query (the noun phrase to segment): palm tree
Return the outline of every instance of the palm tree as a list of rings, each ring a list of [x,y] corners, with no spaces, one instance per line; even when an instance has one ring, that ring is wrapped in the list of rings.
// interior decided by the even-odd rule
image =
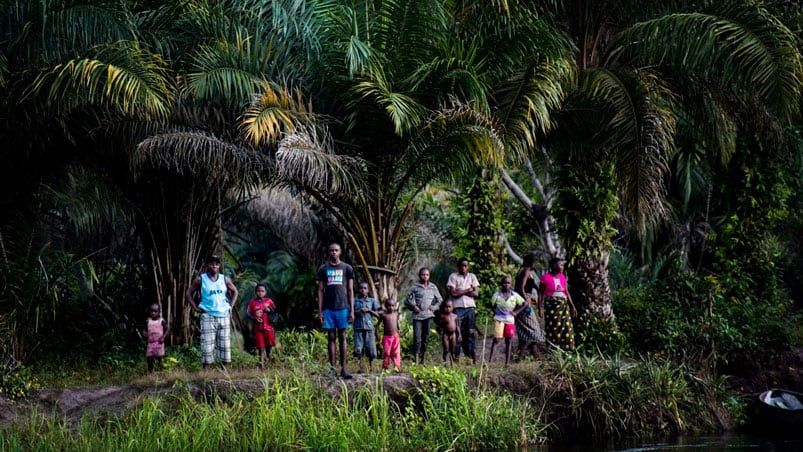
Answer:
[[[557,128],[547,138],[547,145],[561,164],[559,196],[562,232],[579,280],[579,300],[597,318],[613,324],[607,264],[614,233],[613,222],[620,207],[637,232],[643,233],[668,216],[664,185],[675,146],[679,120],[688,118],[697,129],[707,125],[709,143],[733,143],[723,109],[714,102],[699,109],[700,93],[728,92],[740,99],[757,97],[783,118],[794,112],[799,94],[800,55],[790,33],[753,1],[724,1],[667,5],[663,2],[559,2],[553,14],[576,44],[578,74],[571,88],[572,95],[556,117]]]
[[[547,35],[537,19],[497,22],[498,28],[487,27],[481,33],[496,33],[495,42],[489,34],[484,42],[476,36],[479,30],[470,31],[471,9],[456,3],[413,0],[406,1],[328,2],[320,10],[325,19],[322,40],[330,44],[314,72],[321,78],[311,85],[308,96],[315,100],[317,128],[303,127],[281,140],[275,159],[280,179],[304,191],[333,213],[344,232],[357,265],[371,286],[377,285],[380,298],[395,297],[401,271],[406,263],[415,196],[433,181],[447,181],[475,172],[476,165],[494,165],[501,161],[504,152],[498,127],[489,116],[489,83],[498,81],[503,70],[511,71],[503,65],[522,52],[521,47],[503,45],[503,37],[517,38],[508,42],[536,42],[535,36]],[[246,114],[248,131],[254,141],[270,141],[276,137],[260,130],[259,121],[276,103],[258,103]],[[491,18],[497,16],[502,5],[484,5]]]
[[[241,0],[228,2],[191,1],[156,4],[133,2],[44,2],[28,6],[13,1],[17,17],[31,21],[19,23],[19,30],[40,30],[50,40],[44,21],[56,23],[55,32],[74,33],[77,39],[59,35],[40,46],[48,51],[26,50],[25,55],[47,55],[30,77],[14,86],[29,99],[47,99],[48,108],[69,134],[68,139],[77,140],[82,152],[73,159],[94,169],[122,192],[124,203],[141,238],[144,256],[151,270],[149,299],[158,299],[178,341],[189,341],[189,313],[184,310],[183,292],[207,254],[224,251],[223,227],[235,204],[247,198],[249,190],[261,185],[262,177],[270,173],[270,159],[241,139],[237,126],[238,115],[256,93],[265,91],[271,80],[302,79],[307,57],[315,50],[316,31],[303,3]],[[63,49],[65,41],[83,44]]]

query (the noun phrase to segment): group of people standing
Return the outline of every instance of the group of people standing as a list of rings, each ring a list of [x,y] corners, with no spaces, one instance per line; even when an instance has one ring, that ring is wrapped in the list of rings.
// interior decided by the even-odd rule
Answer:
[[[518,357],[523,357],[527,348],[533,356],[539,355],[539,346],[548,343],[566,350],[574,349],[574,335],[572,319],[577,313],[568,291],[563,259],[553,258],[549,264],[549,271],[539,278],[535,273],[536,263],[534,256],[526,256],[514,284],[509,277],[502,278],[500,290],[491,297],[494,310],[494,338],[491,350],[491,359],[498,340],[505,339],[505,364],[509,365],[511,357],[511,339],[518,336],[519,346]],[[329,260],[318,269],[318,306],[321,323],[328,336],[329,361],[331,368],[335,368],[336,351],[339,350],[340,377],[351,378],[346,369],[347,345],[347,328],[354,326],[354,356],[358,359],[360,372],[364,370],[362,359],[367,358],[370,370],[372,360],[376,358],[375,335],[372,317],[377,317],[384,326],[383,347],[383,370],[391,363],[398,369],[400,365],[398,307],[394,300],[387,300],[383,307],[369,295],[370,288],[367,283],[360,283],[357,296],[353,296],[353,268],[340,260],[341,247],[334,242],[327,249]],[[452,362],[458,360],[463,353],[476,364],[477,358],[475,343],[477,297],[480,285],[476,275],[468,271],[470,262],[464,258],[458,261],[458,270],[449,276],[446,289],[447,297],[445,301],[436,285],[430,281],[430,270],[425,267],[419,269],[418,280],[409,289],[403,305],[411,311],[413,327],[413,363],[422,364],[426,361],[428,340],[433,320],[442,330],[443,361]],[[544,318],[544,330],[539,321],[539,316]]]
[[[400,368],[399,307],[395,300],[390,299],[381,304],[369,295],[370,289],[367,283],[360,283],[355,297],[353,268],[340,259],[340,244],[332,243],[327,247],[328,260],[317,269],[317,305],[322,329],[327,332],[329,365],[333,376],[338,363],[340,378],[351,378],[346,369],[348,328],[353,328],[354,349],[353,354],[359,361],[360,372],[364,371],[363,358],[367,358],[369,369],[377,355],[373,317],[383,326],[383,369]],[[545,342],[567,350],[575,348],[572,319],[577,313],[568,291],[563,260],[556,258],[550,260],[548,272],[539,278],[535,273],[536,261],[532,255],[527,255],[514,281],[506,275],[491,300],[494,310],[494,337],[490,353],[492,359],[498,340],[505,340],[505,365],[511,362],[511,338],[518,337],[518,357],[524,357],[526,348],[535,358],[539,353],[539,349]],[[477,356],[475,347],[476,311],[480,284],[475,274],[469,272],[469,261],[464,258],[458,261],[458,270],[450,275],[447,282],[445,301],[436,285],[430,281],[430,270],[425,267],[418,270],[418,280],[409,289],[403,305],[412,312],[413,334],[413,363],[424,364],[427,354],[427,344],[433,320],[442,332],[444,362],[455,362],[463,353],[476,364]],[[230,326],[230,311],[235,306],[239,294],[235,285],[220,272],[220,259],[213,255],[207,262],[207,270],[192,281],[185,294],[186,301],[193,311],[200,313],[201,361],[204,368],[217,361],[225,365],[231,363]],[[275,345],[273,322],[277,307],[267,296],[267,288],[260,283],[255,289],[255,298],[250,301],[246,315],[253,323],[252,329],[261,367]],[[157,360],[160,368],[168,329],[157,306],[152,306],[146,332],[149,342],[147,354],[149,370],[153,371],[153,360]],[[538,317],[543,317],[545,326],[542,330]]]

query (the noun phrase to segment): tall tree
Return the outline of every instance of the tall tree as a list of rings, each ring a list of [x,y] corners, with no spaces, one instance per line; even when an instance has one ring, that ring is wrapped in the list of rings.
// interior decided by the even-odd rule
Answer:
[[[318,114],[318,129],[302,128],[282,139],[276,157],[280,177],[314,197],[336,216],[351,246],[350,250],[368,282],[377,284],[380,298],[396,296],[398,273],[406,264],[414,197],[432,181],[458,179],[475,171],[476,165],[497,165],[507,150],[500,140],[500,130],[489,114],[490,81],[498,81],[502,72],[513,78],[509,62],[524,51],[523,44],[551,40],[550,30],[534,15],[525,20],[498,22],[496,28],[488,26],[482,33],[496,33],[481,40],[464,28],[470,10],[459,3],[410,0],[406,1],[324,2],[321,12],[326,18],[322,40],[330,44],[314,72],[320,77],[309,92]],[[268,133],[259,128],[259,119],[276,104],[255,105],[246,115],[249,132],[257,143]],[[349,169],[344,173],[334,173],[329,165],[335,160],[342,161]],[[507,14],[502,4],[486,5],[485,13]],[[484,57],[497,55],[491,62]]]
[[[617,200],[634,228],[642,233],[668,216],[665,182],[676,144],[677,126],[681,112],[699,127],[706,124],[711,145],[721,149],[734,141],[725,110],[714,101],[699,107],[701,93],[729,92],[737,99],[758,98],[784,118],[795,111],[800,89],[800,54],[788,30],[754,1],[727,1],[723,2],[675,2],[558,2],[554,15],[577,45],[576,63],[579,70],[568,101],[558,114],[556,131],[548,137],[548,144],[560,160],[559,201],[562,207],[563,232],[576,273],[575,288],[579,288],[578,301],[598,319],[613,323],[607,272]]]

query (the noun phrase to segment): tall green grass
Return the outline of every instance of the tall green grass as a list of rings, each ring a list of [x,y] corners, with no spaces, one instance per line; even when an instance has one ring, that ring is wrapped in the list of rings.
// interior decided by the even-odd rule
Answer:
[[[74,429],[55,417],[33,417],[25,422],[0,429],[0,450],[83,450],[150,451],[173,450],[280,450],[294,449],[335,450],[482,450],[490,448],[512,448],[537,439],[543,427],[530,416],[527,405],[508,394],[497,394],[490,391],[478,392],[469,388],[464,378],[450,377],[459,384],[446,391],[422,391],[413,395],[403,412],[380,385],[352,390],[342,387],[339,396],[332,396],[320,382],[301,375],[265,380],[265,390],[254,397],[243,393],[198,402],[189,393],[145,400],[139,407],[125,416],[106,419],[85,417]]]
[[[643,437],[658,435],[676,434],[694,429],[708,430],[715,428],[711,410],[705,395],[704,382],[697,378],[686,368],[668,361],[658,361],[648,358],[638,361],[577,354],[558,354],[544,364],[543,372],[552,379],[543,383],[543,398],[546,410],[553,413],[550,437],[556,438],[568,435],[594,440],[602,438],[617,439],[636,436]]]

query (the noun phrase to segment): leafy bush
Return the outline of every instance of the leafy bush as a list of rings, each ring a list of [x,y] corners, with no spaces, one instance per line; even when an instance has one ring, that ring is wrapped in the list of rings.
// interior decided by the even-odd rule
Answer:
[[[0,395],[9,398],[23,398],[28,396],[32,390],[38,389],[39,385],[35,377],[31,374],[30,370],[22,366],[4,366],[0,367]]]
[[[681,362],[693,361],[699,363],[723,364],[729,362],[740,353],[777,352],[787,347],[791,340],[788,308],[783,305],[749,297],[749,288],[739,286],[744,282],[712,276],[703,277],[684,269],[679,261],[675,260],[656,280],[637,290],[619,290],[614,298],[614,308],[618,315],[618,324],[634,346],[636,352],[668,357]]]
[[[552,412],[558,414],[553,426],[556,435],[569,435],[576,439],[621,438],[633,436],[648,436],[670,432],[678,433],[690,426],[711,426],[713,422],[705,403],[691,383],[696,380],[685,366],[675,364],[670,361],[647,358],[640,361],[624,360],[618,357],[608,358],[598,356],[562,353],[546,363],[547,367],[544,372],[550,376],[549,384],[545,384],[543,403]]]

